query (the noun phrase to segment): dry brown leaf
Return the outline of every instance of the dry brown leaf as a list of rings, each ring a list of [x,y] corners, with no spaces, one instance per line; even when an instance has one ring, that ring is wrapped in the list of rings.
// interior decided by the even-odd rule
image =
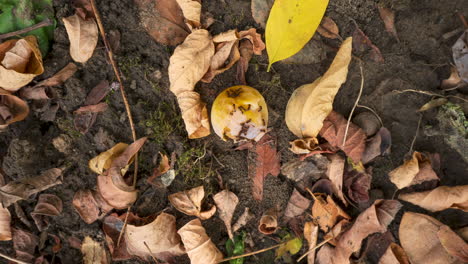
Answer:
[[[386,127],[382,127],[374,136],[366,141],[366,147],[364,153],[363,152],[361,163],[366,164],[372,161],[377,157],[382,155],[386,155],[390,153],[391,143],[391,136],[390,132]]]
[[[208,236],[205,231],[199,219],[194,219],[186,224],[180,229],[178,231],[191,262],[191,264],[214,264],[219,262],[223,257],[222,253],[217,249],[215,245]]]
[[[97,117],[97,113],[104,111],[108,108],[108,104],[104,102],[98,103],[107,95],[110,90],[109,81],[103,80],[90,91],[85,100],[84,104],[85,105],[74,111],[74,127],[84,135],[94,123]]]
[[[227,190],[223,190],[212,197],[218,209],[219,217],[224,223],[227,229],[228,235],[230,239],[233,239],[233,234],[231,224],[232,226],[232,218],[236,207],[239,201],[238,197],[234,193]]]
[[[369,48],[371,49],[370,54],[370,58],[374,61],[379,63],[383,63],[384,59],[379,48],[375,45],[372,42],[358,26],[356,22],[355,24],[356,28],[353,34],[353,49],[358,52],[363,52],[367,49]]]
[[[153,174],[147,179],[147,182],[157,188],[165,188],[169,186],[175,178],[176,174],[175,170],[173,169],[176,159],[175,152],[173,152],[171,156],[171,163],[170,165],[168,156],[161,153],[159,153],[161,157],[160,163],[158,167],[157,167],[153,170]]]
[[[419,206],[423,208],[432,212],[435,212],[451,208],[462,210],[468,213],[468,185],[461,186],[455,186],[451,187],[447,186],[441,186],[429,191],[400,194],[398,198],[401,200],[406,201]]]
[[[432,168],[430,159],[424,154],[416,151],[412,154],[412,158],[406,161],[400,166],[390,172],[389,174],[391,182],[393,183],[400,189],[424,182],[426,181],[439,180],[437,175]]]
[[[277,152],[276,145],[277,144],[276,139],[269,134],[265,134],[248,152],[248,173],[253,182],[252,187],[252,192],[253,198],[259,201],[263,199],[263,187],[264,179],[270,174],[273,176],[278,176],[280,172],[280,154],[281,153]]]
[[[195,30],[187,37],[183,43],[176,48],[170,59],[169,71],[170,89],[176,96],[189,137],[190,139],[204,137],[210,134],[210,128],[207,109],[205,103],[201,101],[200,95],[194,91],[195,85],[204,75],[209,69],[211,58],[213,57],[215,49],[209,32],[205,30]]]
[[[132,255],[147,259],[151,258],[152,254],[159,259],[164,259],[170,256],[178,256],[185,253],[179,237],[177,234],[176,223],[175,217],[166,213],[161,213],[151,222],[142,226],[138,226],[128,223],[126,231],[124,234],[128,252]],[[149,246],[150,252],[148,249]]]
[[[351,222],[347,219],[343,219],[337,223],[329,232],[325,234],[324,239],[325,240],[326,240],[330,239],[328,243],[332,245],[336,246],[337,243],[340,235],[349,227],[350,223]]]
[[[62,174],[62,169],[57,168],[53,168],[45,171],[40,175],[35,177],[22,179],[15,181],[10,182],[4,186],[0,187],[0,202],[6,207],[20,200],[26,199],[30,196],[36,193],[40,192],[58,184],[60,184],[63,182],[59,178]]]
[[[152,38],[161,44],[174,46],[183,42],[190,32],[190,28],[186,25],[183,12],[176,0],[133,0],[139,8],[139,12],[141,23]]]
[[[317,263],[324,264],[328,264],[337,263],[344,264],[351,263],[349,259],[353,253],[359,251],[363,240],[370,235],[377,232],[382,233],[386,231],[389,224],[390,224],[394,217],[401,207],[401,204],[395,200],[376,200],[374,204],[359,215],[353,225],[339,237],[334,249],[327,247],[319,250],[317,257],[320,261]]]
[[[44,71],[41,53],[39,49],[36,37],[32,36],[26,36],[25,38],[8,40],[0,44],[0,87],[10,92],[15,92],[32,81],[34,77],[43,73]]]
[[[232,227],[232,232],[234,233],[244,226],[251,220],[255,217],[254,214],[251,213],[249,208],[247,206],[244,210],[244,211],[237,221]]]
[[[323,125],[324,120],[331,113],[333,106],[333,101],[336,94],[341,86],[346,80],[348,70],[348,66],[351,60],[351,52],[352,38],[347,38],[341,46],[334,60],[325,74],[310,84],[303,85],[295,90],[288,102],[285,115],[286,123],[290,131],[300,138],[315,138],[319,133]]]
[[[73,206],[82,219],[88,224],[92,223],[103,216],[106,213],[114,209],[109,205],[105,201],[100,194],[94,191],[90,190],[80,190],[75,193],[73,199],[73,203],[72,201]]]
[[[11,215],[8,209],[3,207],[3,206],[0,202],[0,241],[7,241],[12,239],[11,226],[10,228],[11,220]]]
[[[308,242],[309,246],[309,250],[315,247],[317,243],[318,236],[319,230],[319,226],[315,224],[315,223],[311,221],[312,222],[306,222],[304,226],[304,236]],[[308,264],[314,264],[315,262],[315,251],[308,253],[307,260]]]
[[[399,238],[402,246],[408,256],[411,263],[414,264],[423,264],[427,263],[436,264],[459,264],[465,263],[455,256],[449,254],[442,244],[438,233],[442,230],[441,234],[444,241],[448,237],[442,232],[450,231],[449,238],[450,240],[464,243],[455,246],[455,250],[460,253],[459,249],[466,248],[466,242],[465,242],[446,226],[437,220],[427,215],[410,212],[405,212],[402,218],[399,229]],[[444,244],[450,248],[453,245]]]
[[[316,221],[320,227],[324,232],[328,232],[336,223],[342,219],[351,219],[334,201],[331,196],[327,195],[326,200],[321,196],[314,196],[314,203],[312,207],[312,216]]]
[[[113,160],[124,152],[124,151],[128,146],[128,144],[122,143],[117,143],[115,146],[108,150],[99,154],[99,155],[90,160],[88,165],[90,169],[94,172],[98,174],[103,174],[104,172],[105,171],[109,169]]]
[[[103,102],[93,105],[89,105],[83,106],[78,109],[74,111],[74,114],[94,113],[98,113],[107,110],[108,106],[107,103]],[[75,124],[76,126],[76,123]]]
[[[317,138],[306,138],[302,139],[297,139],[289,143],[291,145],[290,149],[293,153],[298,154],[309,154],[309,153],[320,149],[319,143]]]
[[[72,76],[76,72],[78,68],[77,68],[76,64],[72,63],[68,63],[65,67],[58,72],[52,76],[40,82],[33,87],[36,88],[45,86],[47,87],[60,85],[62,84]]]
[[[204,189],[203,185],[189,190],[180,192],[173,194],[169,195],[168,198],[170,202],[176,209],[185,214],[194,216],[198,217],[202,220],[206,220],[212,217],[216,211],[216,206],[213,205],[209,210],[202,212],[202,201],[205,195]]]
[[[383,6],[378,6],[379,13],[381,18],[384,23],[387,32],[388,32],[397,39],[398,43],[400,41],[395,27],[395,15],[394,11],[389,8],[381,7]]]
[[[273,207],[266,211],[262,216],[259,222],[258,229],[262,234],[269,235],[275,233],[278,229],[278,215],[279,211],[277,207]]]
[[[124,221],[126,214],[119,217],[115,213],[107,216],[103,219],[102,228],[105,234],[106,238],[107,245],[111,254],[113,261],[126,260],[131,258],[132,256],[128,253],[127,249],[127,245],[126,241],[125,236],[121,236],[121,240],[117,247],[117,242],[120,235],[122,231],[124,225]],[[134,220],[134,216],[131,212],[128,217],[128,223],[132,223],[133,218]]]
[[[76,14],[62,19],[68,35],[70,42],[70,54],[73,60],[77,62],[84,63],[92,56],[98,40],[98,28],[95,21],[92,18],[85,20],[76,13]]]
[[[249,63],[249,62],[253,56],[253,45],[249,40],[245,39],[244,40],[240,40],[239,45],[239,50],[240,56],[239,61],[237,64],[237,72],[236,76],[239,83],[243,85],[247,85],[246,78],[245,80],[245,75],[248,69]]]
[[[343,203],[347,207],[348,203],[344,197],[343,192],[343,178],[344,174],[345,160],[341,155],[337,154],[333,154],[328,156],[330,163],[327,170],[327,177],[329,178],[333,185],[333,191],[334,193]]]
[[[326,157],[322,155],[318,154],[310,157],[304,160],[298,159],[293,159],[283,164],[281,168],[281,173],[291,180],[297,183],[297,187],[302,190],[305,190],[305,188],[311,186],[318,180],[325,177],[329,166],[330,161]]]
[[[12,236],[13,243],[13,247],[15,251],[16,255],[16,259],[26,262],[31,263],[34,258],[34,254],[39,241],[38,237],[33,234],[23,230],[14,228],[12,231],[13,237]]]
[[[321,23],[317,29],[317,32],[324,37],[331,39],[335,39],[339,37],[339,29],[336,23],[330,18],[326,16],[324,16]]]
[[[460,260],[466,263],[468,262],[468,243],[466,242],[459,236],[447,226],[441,226],[437,234],[440,242],[444,248],[450,255],[455,256]]]
[[[200,28],[201,22],[200,24],[201,10],[201,5],[200,1],[194,0],[176,0],[182,11],[184,18],[185,16],[186,22],[191,29],[196,28]]]
[[[39,230],[42,231],[49,226],[49,217],[57,216],[60,215],[63,209],[62,200],[55,195],[51,194],[40,194],[38,200],[33,212],[31,212],[31,216]]]
[[[26,102],[4,90],[0,88],[0,130],[6,128],[10,124],[20,121],[26,118],[29,113],[29,108]]]
[[[448,99],[446,98],[437,98],[431,100],[419,108],[418,111],[419,112],[427,111],[431,109],[436,108],[440,106],[445,105],[448,101]]]
[[[449,77],[449,78],[442,80],[440,88],[444,90],[445,89],[450,89],[456,87],[457,87],[462,84],[462,81],[458,72],[457,68],[454,66],[452,66],[451,69],[451,73]]]
[[[379,264],[410,264],[409,260],[406,254],[402,248],[397,244],[392,242],[380,259],[378,263]]]
[[[345,171],[344,178],[344,183],[349,198],[358,204],[368,202],[369,200],[369,190],[371,186],[372,176],[372,171],[370,167],[366,170],[359,171],[353,168],[349,168]]]
[[[86,264],[106,264],[111,263],[107,250],[101,244],[101,243],[95,241],[91,238],[92,237],[86,236],[83,241],[81,247],[81,251],[83,255],[83,263]]]
[[[83,19],[94,18],[96,18],[95,17],[90,0],[73,0],[72,3],[73,6],[77,12]]]
[[[294,218],[303,214],[309,207],[311,203],[311,201],[303,196],[295,189],[294,189],[292,194],[288,202],[286,209],[285,208],[284,216],[288,219]]]

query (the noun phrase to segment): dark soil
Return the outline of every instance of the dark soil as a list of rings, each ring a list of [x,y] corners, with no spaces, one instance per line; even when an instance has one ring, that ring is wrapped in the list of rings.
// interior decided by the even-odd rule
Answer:
[[[278,204],[283,211],[295,185],[283,176],[266,178],[263,202],[254,201],[251,194],[251,182],[247,174],[247,151],[233,151],[233,144],[224,142],[214,134],[203,139],[187,140],[175,98],[169,91],[167,68],[174,47],[166,47],[155,42],[140,25],[136,7],[131,0],[97,0],[106,31],[117,30],[121,33],[120,47],[115,53],[121,69],[139,137],[148,136],[150,139],[141,152],[138,186],[140,197],[132,210],[143,217],[166,209],[177,217],[178,228],[191,219],[172,208],[167,199],[168,194],[204,184],[209,195],[219,191],[218,174],[226,186],[238,196],[240,201],[234,219],[248,206],[257,218],[245,228],[255,244],[251,251],[274,245],[277,241],[259,233],[256,226],[260,217],[265,210]],[[339,25],[341,37],[351,36],[355,28],[352,18],[381,51],[385,59],[384,63],[372,62],[367,51],[358,55],[363,61],[365,84],[360,104],[374,108],[392,134],[392,149],[390,155],[377,158],[371,165],[373,169],[372,189],[382,190],[385,199],[393,198],[397,188],[389,181],[388,172],[402,163],[417,130],[419,115],[416,111],[432,97],[417,92],[399,94],[392,91],[410,89],[437,92],[441,81],[449,76],[452,61],[451,48],[457,36],[445,40],[442,35],[463,26],[455,13],[460,12],[468,18],[468,6],[465,0],[440,1],[436,0],[399,0],[395,1],[349,0],[331,0],[326,14]],[[81,189],[95,189],[97,176],[88,169],[88,161],[117,142],[132,142],[131,134],[122,100],[118,91],[108,95],[109,110],[98,115],[96,124],[83,136],[73,127],[73,111],[82,105],[88,92],[102,80],[116,81],[112,68],[107,62],[105,50],[101,41],[87,64],[81,64],[76,74],[58,89],[60,107],[54,122],[40,121],[41,113],[33,111],[26,120],[12,125],[0,136],[0,161],[9,181],[35,176],[45,169],[67,165],[63,183],[45,191],[59,196],[63,200],[64,208],[62,215],[53,219],[46,232],[60,236],[64,247],[56,256],[64,263],[80,263],[82,258],[80,251],[71,247],[67,241],[70,236],[82,240],[87,235],[104,242],[104,236],[99,221],[87,226],[71,206],[74,193]],[[327,58],[320,63],[301,65],[274,64],[272,72],[266,73],[267,55],[253,57],[246,77],[248,84],[261,92],[269,105],[270,127],[278,139],[278,146],[283,164],[294,157],[288,149],[289,143],[295,137],[288,130],[284,121],[284,111],[291,93],[299,86],[311,82],[325,72],[335,55],[339,42],[322,38],[327,48]],[[437,109],[424,112],[413,150],[439,153],[441,157],[440,185],[468,185],[468,164],[463,157],[444,141],[444,135],[426,137],[425,129],[436,122]],[[209,30],[214,35],[234,28],[241,30],[252,27],[264,32],[252,19],[249,0],[219,0],[203,2],[203,12],[212,14],[216,21]],[[191,151],[202,157],[196,165],[197,169],[189,167],[177,176],[175,181],[166,191],[156,190],[145,182],[156,165],[158,152],[183,154]],[[53,0],[58,23],[52,49],[44,59],[46,72],[36,79],[48,78],[73,60],[69,56],[69,41],[61,19],[74,13],[69,0]],[[342,87],[335,100],[334,110],[348,117],[359,91],[361,79],[358,61],[354,59],[349,69],[348,80]],[[431,214],[406,203],[390,228],[394,236],[398,239],[398,224],[403,212],[408,210],[428,213],[454,228],[467,226],[468,215],[450,210]],[[226,88],[237,84],[235,67],[216,77],[211,84],[200,83],[198,87],[203,99],[210,106],[217,94]],[[390,4],[396,14],[396,27],[401,41],[397,42],[385,29],[376,7],[377,4]],[[216,216],[202,223],[218,248],[223,250],[227,237],[222,221]],[[274,263],[274,250],[247,259],[245,263]],[[36,196],[19,203],[28,216],[36,204]],[[0,242],[0,252],[13,256],[12,242]],[[51,142],[58,137],[65,139],[66,147],[60,153]],[[27,229],[13,212],[13,226]],[[467,95],[455,90],[449,93],[467,99]],[[51,254],[51,244],[49,240],[43,252]],[[164,125],[174,129],[165,135]],[[142,263],[136,259],[121,263]],[[179,263],[189,263],[185,257]],[[30,231],[39,235],[35,228]],[[196,156],[188,161],[195,162]]]

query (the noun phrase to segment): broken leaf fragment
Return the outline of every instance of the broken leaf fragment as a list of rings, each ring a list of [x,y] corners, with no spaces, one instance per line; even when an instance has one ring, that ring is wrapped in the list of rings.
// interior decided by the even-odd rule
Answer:
[[[294,255],[298,253],[302,247],[303,243],[302,244],[302,239],[298,237],[293,237],[288,233],[283,237],[282,241],[288,241],[285,243],[280,245],[276,251],[275,253],[276,257],[276,259],[278,259],[282,257],[287,253],[291,254],[289,255]]]
[[[400,189],[407,187],[427,181],[435,180],[439,180],[438,176],[434,171],[431,165],[431,161],[425,154],[415,151],[412,155],[411,159],[407,160],[401,165],[390,172],[389,174],[391,182],[393,183]]]
[[[335,39],[339,37],[339,29],[337,25],[330,17],[324,16],[321,22],[321,23],[317,29],[317,32],[324,37],[331,39]]]
[[[314,195],[314,203],[312,207],[312,216],[317,222],[320,227],[324,232],[328,232],[336,223],[342,219],[350,219],[350,216],[340,208],[340,206],[335,203],[331,196],[327,195],[325,199],[322,195]]]
[[[92,56],[98,40],[98,28],[93,18],[84,19],[76,13],[77,14],[67,17],[63,18],[63,22],[65,26],[70,42],[70,54],[73,60],[77,62],[84,63]]]
[[[81,246],[81,251],[83,255],[83,263],[86,264],[106,264],[110,263],[110,261],[108,253],[106,249],[101,244],[101,243],[94,241],[91,237],[87,236],[86,236],[83,241],[83,242]]]
[[[12,239],[11,226],[10,228],[11,220],[11,215],[8,209],[3,207],[3,206],[0,202],[0,241],[7,241]]]
[[[10,92],[15,92],[32,81],[34,77],[43,73],[44,71],[42,59],[42,56],[39,50],[36,38],[33,36],[26,36],[25,38],[8,40],[0,44],[0,87]]]
[[[35,207],[33,212],[31,212],[31,216],[39,230],[42,231],[49,226],[49,219],[56,216],[60,215],[63,209],[62,200],[58,196],[51,194],[41,194]]]
[[[92,223],[101,217],[106,213],[114,209],[108,204],[104,200],[98,192],[89,190],[80,190],[75,193],[73,199],[73,203],[72,201],[73,206],[84,222],[88,224]]]
[[[117,143],[115,146],[108,150],[99,154],[99,155],[90,160],[88,165],[90,169],[94,172],[98,174],[103,174],[104,172],[105,171],[109,169],[114,159],[123,153],[124,151],[128,146],[128,144],[124,143]]]
[[[432,212],[436,212],[450,208],[459,209],[468,212],[468,185],[461,186],[441,186],[429,191],[409,193],[399,195],[398,199],[412,203]]]
[[[10,124],[20,121],[26,118],[29,113],[29,108],[26,102],[19,98],[0,88],[0,129],[4,129]]]
[[[205,194],[203,185],[192,189],[172,194],[168,198],[171,204],[179,211],[188,215],[192,215],[198,217],[202,220],[206,220],[212,217],[216,211],[216,206],[212,206],[208,211],[202,211],[202,203]]]
[[[308,222],[306,222],[304,226],[304,236],[307,241],[309,246],[309,250],[310,250],[316,247],[318,236],[319,230],[319,226],[317,225],[312,221]],[[308,263],[309,264],[314,264],[315,262],[315,251],[308,253],[307,259]]]

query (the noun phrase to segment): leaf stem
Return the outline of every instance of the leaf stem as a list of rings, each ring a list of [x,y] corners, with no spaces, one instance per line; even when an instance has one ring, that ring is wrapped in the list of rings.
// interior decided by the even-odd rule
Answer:
[[[39,23],[23,29],[12,32],[7,33],[3,34],[0,34],[0,41],[7,38],[23,34],[40,28],[48,26],[53,25],[53,23],[51,19],[48,18],[43,21],[39,22]]]
[[[313,248],[308,251],[303,255],[299,258],[298,258],[297,262],[299,262],[309,254],[313,252],[317,249],[324,245],[325,244],[329,241],[333,239],[335,237],[331,237],[323,241],[317,245]]]
[[[364,78],[363,67],[361,62],[359,62],[360,71],[361,75],[361,84],[358,96],[353,107],[349,116],[348,119],[346,127],[344,136],[343,138],[342,149],[344,149],[348,132],[349,126],[350,125],[353,114],[358,104],[361,97],[364,85]]]
[[[24,262],[8,256],[1,253],[0,252],[0,256],[8,260],[21,264],[29,264],[28,262]]]

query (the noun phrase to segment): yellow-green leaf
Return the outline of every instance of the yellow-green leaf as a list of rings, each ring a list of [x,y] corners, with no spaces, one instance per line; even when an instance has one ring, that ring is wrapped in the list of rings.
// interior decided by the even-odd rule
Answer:
[[[268,71],[273,63],[287,58],[293,55],[302,49],[307,42],[311,39],[320,23],[330,0],[276,0],[270,12],[266,27],[266,47],[269,59]]]
[[[297,254],[300,250],[302,247],[302,241],[300,238],[296,237],[296,238],[290,240],[286,243],[281,245],[277,250],[276,253],[276,257],[277,259],[283,256],[288,252],[292,255]],[[287,236],[288,240],[290,236]]]

